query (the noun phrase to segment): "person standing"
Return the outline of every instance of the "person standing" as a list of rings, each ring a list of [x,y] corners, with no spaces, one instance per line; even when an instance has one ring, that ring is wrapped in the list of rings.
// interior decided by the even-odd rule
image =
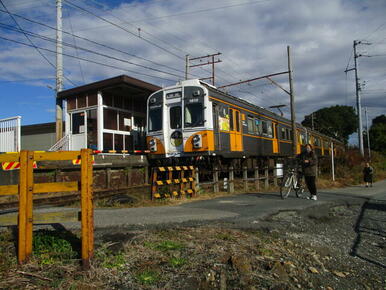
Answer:
[[[368,187],[370,184],[370,187],[372,187],[373,179],[373,174],[374,170],[373,169],[367,161],[363,170],[363,174],[364,182],[366,183],[366,187]]]
[[[302,168],[303,175],[305,179],[305,182],[310,193],[310,197],[309,199],[317,201],[316,175],[317,171],[317,161],[318,163],[317,157],[315,153],[311,144],[307,144],[304,151],[300,154],[299,158],[300,164]]]

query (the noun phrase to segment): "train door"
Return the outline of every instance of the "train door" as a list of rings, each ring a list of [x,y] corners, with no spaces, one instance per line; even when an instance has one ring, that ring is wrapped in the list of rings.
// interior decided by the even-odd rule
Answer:
[[[241,124],[240,111],[239,111],[235,109],[230,109],[230,143],[231,151],[241,151],[243,150],[242,137],[241,128]]]
[[[220,109],[218,105],[213,103],[213,118],[214,132],[215,146],[215,150],[221,150],[220,130],[219,121],[219,109]]]
[[[166,113],[168,117],[166,119],[170,121],[166,126],[164,131],[165,137],[164,135],[166,141],[165,144],[166,153],[173,154],[177,155],[183,151],[183,145],[182,122],[182,111],[181,96],[180,92],[175,92],[166,94]]]
[[[279,153],[279,149],[278,134],[277,128],[278,126],[277,127],[278,124],[274,122],[272,123],[273,129],[273,154],[275,154]]]

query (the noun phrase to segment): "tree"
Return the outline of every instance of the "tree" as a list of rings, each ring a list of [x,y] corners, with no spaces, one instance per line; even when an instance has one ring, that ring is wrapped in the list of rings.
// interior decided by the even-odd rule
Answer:
[[[304,119],[301,124],[310,128],[312,127],[312,117],[313,119],[314,129],[328,136],[339,139],[347,143],[349,135],[357,131],[357,116],[353,107],[349,106],[342,106],[338,105],[320,109],[309,115],[306,115]]]
[[[371,126],[369,131],[370,139],[370,145],[372,150],[378,151],[386,154],[386,115],[382,115],[378,116],[372,120],[372,126]]]

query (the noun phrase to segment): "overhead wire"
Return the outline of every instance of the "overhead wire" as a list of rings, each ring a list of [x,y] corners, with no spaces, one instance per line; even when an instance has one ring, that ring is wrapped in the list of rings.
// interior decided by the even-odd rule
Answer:
[[[136,71],[131,70],[113,65],[108,64],[99,62],[81,57],[76,57],[76,56],[65,53],[62,54],[65,56],[70,57],[76,59],[80,59],[80,60],[88,62],[115,69],[132,73],[149,77],[154,78],[162,79],[168,81],[175,82],[175,80],[169,79],[163,77],[152,75],[147,74]],[[1,36],[0,35],[0,39],[20,44],[26,46],[30,47],[34,47],[33,45],[29,44],[19,41]],[[41,47],[37,47],[41,50],[47,51],[49,52],[56,53],[56,51]]]
[[[64,34],[72,36],[78,39],[80,39],[99,46],[121,53],[132,57],[137,58],[150,63],[167,68],[171,70],[183,73],[185,72],[183,71],[167,65],[161,64],[156,62],[137,55],[130,53],[124,51],[110,46],[105,44],[100,43],[96,41],[88,39],[88,38],[77,35],[64,30],[61,30]],[[16,17],[22,19],[31,23],[37,24],[42,26],[53,30],[58,31],[59,30],[55,27],[49,25],[29,18],[13,13],[8,12],[4,10],[0,9],[0,12],[11,14]]]
[[[23,33],[27,39],[30,43],[35,49],[46,61],[48,63],[54,68],[56,69],[56,65],[53,64],[39,49],[26,34]],[[9,11],[5,5],[2,0],[0,0],[0,3],[12,19],[18,28],[22,30],[21,26],[19,24],[13,15]],[[72,80],[65,76],[63,77],[73,85],[76,86],[76,85]]]
[[[136,33],[134,33],[128,29],[105,18],[94,13],[90,11],[89,10],[79,6],[68,0],[63,0],[66,4],[76,8],[93,16],[107,23],[111,24],[111,25],[120,29],[135,37],[140,39],[158,48],[169,54],[174,56],[182,60],[185,60],[185,58],[179,55],[178,55],[171,51],[155,43],[154,42],[143,37],[139,37]]]
[[[80,60],[78,60],[79,67],[82,80],[84,84],[86,83],[82,67]],[[70,29],[73,35],[73,29],[71,18],[69,11],[65,11],[67,12],[68,22],[69,20]],[[75,47],[76,45],[77,47],[76,38],[74,36],[72,36],[73,42]],[[78,51],[78,49],[75,49],[76,56],[79,56]]]
[[[70,47],[76,50],[80,50],[100,56],[110,59],[122,62],[139,67],[150,70],[166,74],[179,78],[182,76],[175,74],[171,73],[154,68],[131,62],[124,59],[119,58],[101,53],[90,49],[78,46],[65,42],[61,41],[60,43],[65,46]],[[0,22],[0,27],[17,32],[30,35],[30,36],[54,43],[58,42],[57,41],[56,39],[45,36],[29,31],[25,30],[21,30]]]

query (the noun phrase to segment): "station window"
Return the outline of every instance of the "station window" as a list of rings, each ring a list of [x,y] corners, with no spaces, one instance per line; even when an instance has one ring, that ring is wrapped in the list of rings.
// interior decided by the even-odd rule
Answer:
[[[72,116],[72,134],[80,134],[85,132],[85,113],[83,112],[79,112],[81,113],[73,113]]]
[[[131,119],[131,114],[127,112],[120,111],[118,112],[119,118],[119,126],[118,130],[123,131],[130,131],[133,125]]]
[[[118,129],[117,122],[117,112],[116,110],[104,108],[103,112],[104,114],[104,127],[105,129],[116,130]]]
[[[248,133],[253,134],[255,134],[254,121],[253,117],[249,116],[248,117],[247,121]]]

